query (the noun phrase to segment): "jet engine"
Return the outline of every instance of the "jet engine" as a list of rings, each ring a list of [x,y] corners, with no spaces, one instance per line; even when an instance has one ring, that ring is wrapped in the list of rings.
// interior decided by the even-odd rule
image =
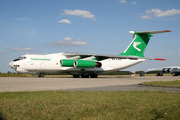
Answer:
[[[84,68],[92,68],[97,67],[99,68],[103,65],[99,62],[97,62],[89,60],[76,60],[66,59],[62,59],[61,61],[60,59],[60,63],[62,67],[69,67]]]
[[[62,67],[74,67],[74,62],[75,60],[66,59],[62,59],[61,61],[60,59],[60,63]]]
[[[100,67],[103,65],[99,62],[98,62],[87,60],[78,60],[74,61],[74,67],[79,68],[89,68]]]

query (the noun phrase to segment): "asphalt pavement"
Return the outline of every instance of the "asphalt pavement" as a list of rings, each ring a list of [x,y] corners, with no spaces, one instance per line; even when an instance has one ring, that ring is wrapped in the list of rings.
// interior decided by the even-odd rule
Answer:
[[[138,84],[143,82],[158,81],[169,81],[180,80],[180,76],[158,76],[160,77],[154,76],[148,76],[138,77],[128,76],[122,77],[124,76],[120,77],[109,77],[89,78],[68,78],[70,77],[64,78],[65,77],[59,78],[37,78],[31,77],[33,78],[23,77],[0,77],[0,92],[7,92],[28,91],[165,91],[176,92],[180,92],[180,88],[159,87],[157,87],[143,86]]]

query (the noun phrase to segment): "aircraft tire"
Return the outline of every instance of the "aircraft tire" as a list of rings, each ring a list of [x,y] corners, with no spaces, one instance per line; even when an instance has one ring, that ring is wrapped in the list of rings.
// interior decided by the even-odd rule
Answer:
[[[79,75],[73,75],[74,78],[79,78]]]
[[[81,78],[89,78],[89,74],[83,74],[82,73]]]
[[[90,77],[93,78],[97,78],[99,76],[96,74],[91,74]]]

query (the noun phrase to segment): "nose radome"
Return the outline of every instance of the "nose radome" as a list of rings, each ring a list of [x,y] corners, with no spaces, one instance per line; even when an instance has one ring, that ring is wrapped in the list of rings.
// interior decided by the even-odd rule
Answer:
[[[11,68],[15,68],[14,67],[13,61],[9,63],[9,65]]]

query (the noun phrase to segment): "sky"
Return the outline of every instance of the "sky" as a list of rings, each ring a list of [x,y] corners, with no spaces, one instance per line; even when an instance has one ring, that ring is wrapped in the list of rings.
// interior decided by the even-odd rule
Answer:
[[[163,30],[171,30],[172,32],[153,35],[148,45],[144,54],[146,58],[164,58],[166,61],[147,60],[144,62],[123,70],[133,71],[134,69],[137,71],[141,70],[146,71],[145,69],[169,66],[179,66],[180,54],[179,46],[180,46],[179,34],[180,30],[180,0],[0,0],[0,72],[6,73],[8,71],[14,72],[8,65],[8,63],[22,55],[29,54],[45,54],[65,52],[75,52],[99,54],[106,54],[117,55],[126,49],[133,39],[129,31],[140,31]]]

